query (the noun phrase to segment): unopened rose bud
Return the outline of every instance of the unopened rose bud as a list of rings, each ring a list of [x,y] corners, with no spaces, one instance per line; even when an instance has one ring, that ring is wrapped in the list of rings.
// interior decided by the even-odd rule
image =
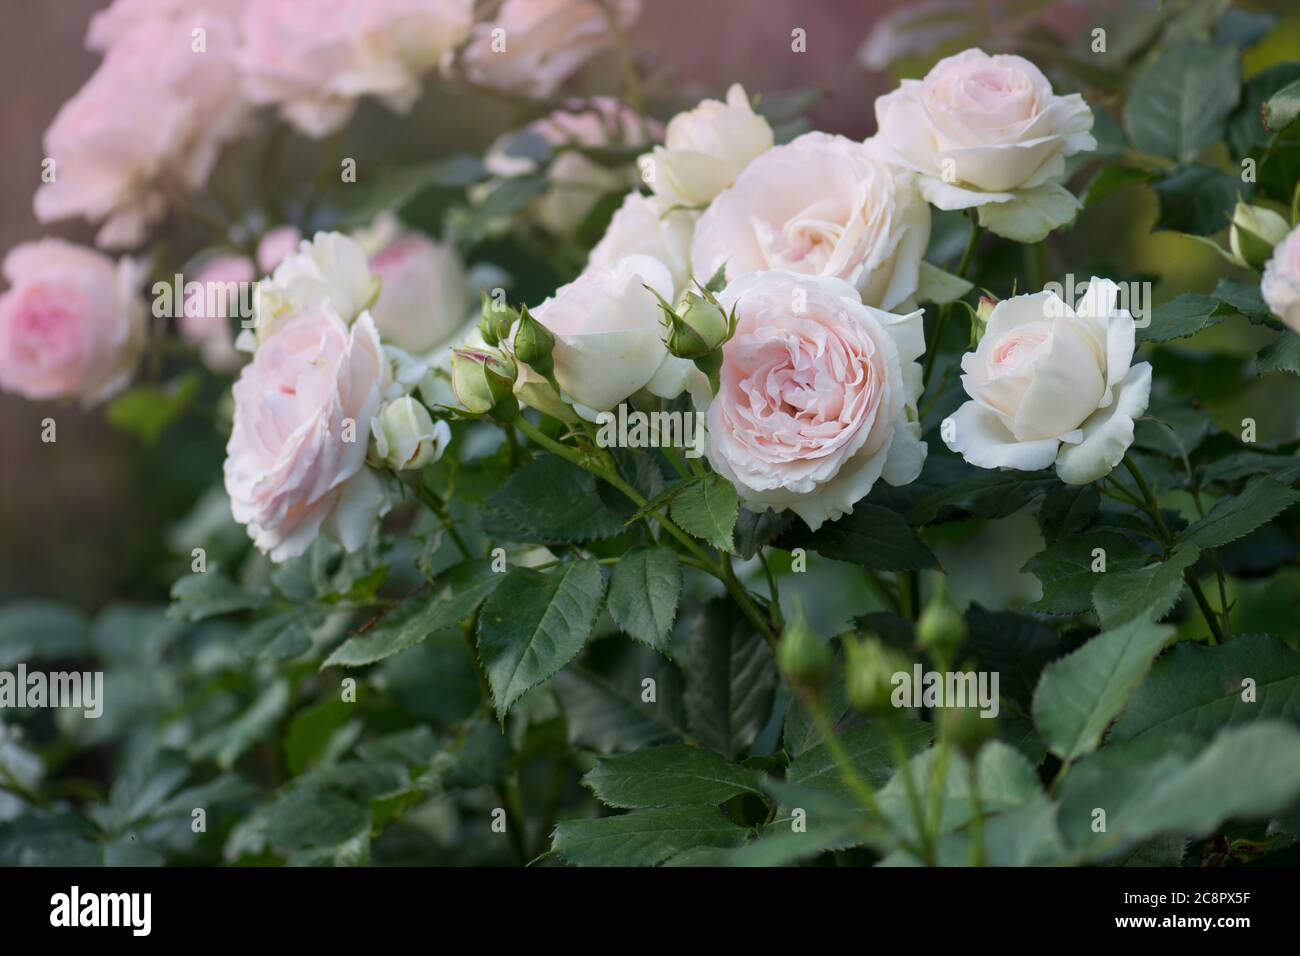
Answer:
[[[386,404],[372,422],[373,458],[396,471],[418,469],[439,459],[450,437],[450,429],[444,421],[435,422],[426,408],[410,396],[404,396]]]
[[[1264,207],[1251,205],[1239,201],[1234,209],[1229,238],[1232,253],[1240,265],[1259,271],[1271,256],[1274,248],[1290,232],[1287,220],[1273,210]]]
[[[917,643],[919,647],[930,652],[943,660],[950,660],[959,650],[966,637],[966,627],[964,619],[953,603],[942,580],[938,580],[920,616],[917,625]]]
[[[999,300],[989,295],[981,295],[976,311],[976,316],[982,324],[987,324],[991,315]]]
[[[906,668],[906,664],[901,657],[892,652],[874,635],[862,639],[846,638],[843,643],[845,659],[846,698],[851,707],[869,714],[887,713],[890,709],[894,674]]]
[[[518,406],[513,390],[518,368],[510,357],[494,349],[465,347],[452,350],[451,365],[452,386],[458,400],[468,411],[477,414],[489,414],[501,420],[509,420],[517,414]]]
[[[668,313],[669,329],[666,344],[669,351],[679,357],[694,360],[713,352],[729,338],[732,329],[727,316],[716,303],[694,293],[689,293],[678,311]]]
[[[502,305],[489,296],[487,291],[483,289],[480,317],[480,331],[484,340],[488,345],[495,346],[509,339],[510,332],[519,315],[512,307]]]
[[[801,615],[796,615],[786,626],[777,646],[777,660],[781,671],[791,683],[813,690],[820,688],[828,680],[833,664],[833,658],[829,645],[816,634]]]
[[[532,316],[525,307],[522,313],[513,344],[516,358],[543,376],[550,376],[553,371],[552,353],[555,342],[554,335]]]
[[[979,706],[956,706],[954,701],[945,701],[945,706],[937,711],[937,718],[940,734],[944,737],[962,753],[969,757],[974,757],[985,742],[997,733],[997,720],[993,715],[983,716]]]

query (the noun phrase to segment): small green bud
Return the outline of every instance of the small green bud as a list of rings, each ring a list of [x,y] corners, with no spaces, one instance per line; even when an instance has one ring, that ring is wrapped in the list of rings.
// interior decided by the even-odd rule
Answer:
[[[891,651],[874,634],[861,639],[844,637],[846,696],[848,703],[856,709],[869,714],[882,714],[890,711],[894,674],[906,668],[905,662]]]
[[[513,346],[517,359],[544,376],[550,376],[553,371],[552,353],[555,343],[555,336],[532,316],[525,307],[521,313],[519,327],[515,335]]]
[[[480,332],[485,342],[491,346],[496,346],[509,339],[510,331],[520,314],[507,305],[501,305],[489,296],[487,290],[481,290],[482,301],[480,317]]]
[[[981,295],[976,311],[976,315],[979,321],[983,324],[987,324],[995,307],[999,304],[999,300],[989,295]]]
[[[469,411],[475,414],[487,414],[504,421],[511,420],[518,413],[518,402],[512,390],[517,376],[517,366],[509,356],[490,348],[465,347],[452,349],[451,366],[452,386],[458,400]]]
[[[964,618],[953,603],[941,578],[936,575],[937,581],[917,622],[917,644],[921,649],[931,652],[941,663],[950,660],[959,650],[966,637],[966,627]]]
[[[732,328],[727,316],[711,295],[708,299],[694,293],[688,293],[679,310],[668,314],[669,326],[666,344],[672,355],[693,360],[698,359],[716,350],[729,338]]]
[[[1233,213],[1229,239],[1231,250],[1239,264],[1257,271],[1262,269],[1272,255],[1273,248],[1290,232],[1286,219],[1271,209],[1238,201]]]
[[[777,660],[781,671],[791,683],[815,690],[821,687],[829,678],[833,664],[833,656],[829,645],[816,634],[801,615],[797,615],[786,626],[777,646]]]
[[[940,734],[948,739],[961,753],[973,758],[986,741],[996,735],[998,722],[994,716],[982,717],[979,705],[965,706],[954,706],[942,707],[936,711]]]

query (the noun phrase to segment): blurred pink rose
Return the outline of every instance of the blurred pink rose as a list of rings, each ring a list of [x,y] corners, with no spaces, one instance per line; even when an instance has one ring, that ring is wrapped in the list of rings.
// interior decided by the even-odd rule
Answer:
[[[892,486],[910,483],[919,474],[927,452],[919,431],[916,404],[922,386],[918,360],[924,349],[921,311],[899,316],[863,305],[852,287],[837,278],[802,276],[781,272],[747,274],[729,285],[719,299],[726,309],[736,306],[738,321],[735,336],[725,344],[719,391],[708,407],[708,457],[715,470],[736,485],[742,499],[752,510],[793,510],[812,528],[849,513],[881,477]]]
[[[261,237],[256,250],[257,265],[262,274],[270,274],[288,256],[297,250],[302,239],[301,231],[294,225],[284,225],[270,230]]]
[[[254,266],[246,257],[232,254],[221,254],[205,263],[191,281],[199,284],[200,289],[186,296],[178,325],[182,338],[198,346],[205,365],[216,371],[229,371],[241,365],[242,356],[234,347],[230,317],[251,318],[251,309],[244,309],[244,305],[251,306],[252,296],[251,284],[256,277]],[[239,315],[241,310],[250,311],[249,315]]]
[[[233,387],[235,413],[223,472],[235,519],[246,525],[255,545],[277,562],[302,554],[323,531],[352,552],[364,545],[387,502],[382,482],[364,465],[372,424],[391,374],[370,313],[362,313],[351,329],[325,305],[319,310],[300,313],[263,341]]]
[[[142,242],[148,226],[162,215],[166,207],[164,180],[170,180],[173,188],[196,189],[205,183],[225,143],[242,132],[251,110],[240,94],[235,63],[235,23],[217,8],[205,8],[181,19],[138,18],[116,31],[103,63],[83,88],[61,108],[43,139],[47,156],[54,161],[52,181],[43,183],[35,195],[34,210],[42,223],[77,215],[104,224],[96,241],[106,247],[128,247]]]
[[[464,55],[466,73],[473,81],[542,98],[551,96],[565,80],[596,54],[612,46],[605,14],[594,0],[505,0],[494,21],[478,25]],[[640,0],[617,0],[616,7],[619,23],[624,30],[638,18],[641,8]]]
[[[243,38],[239,56],[248,97],[260,105],[277,105],[286,119],[304,134],[318,139],[337,130],[348,121],[360,96],[376,95],[393,110],[406,112],[418,96],[423,75],[434,67],[467,35],[473,21],[473,0],[260,0],[247,6],[241,21]]]
[[[46,239],[17,246],[6,255],[2,269],[11,287],[0,299],[0,388],[35,400],[74,397],[87,406],[103,401],[128,383],[141,351],[145,330],[145,309],[139,286],[144,278],[144,267],[128,258],[116,262],[98,252],[57,239]]]
[[[192,21],[192,27],[203,26],[204,12],[210,11],[229,18],[237,18],[248,0],[114,0],[108,7],[93,14],[90,20],[86,38],[87,49],[105,52],[133,28],[145,21],[161,19],[182,19]]]
[[[425,353],[446,340],[466,323],[471,304],[467,278],[461,258],[452,246],[436,242],[421,233],[403,232],[394,237],[369,259],[370,271],[381,278],[380,294],[371,309],[384,340],[412,353]]]
[[[1289,233],[1274,249],[1271,257],[1264,267],[1261,285],[1261,293],[1270,310],[1300,335],[1300,227]]]

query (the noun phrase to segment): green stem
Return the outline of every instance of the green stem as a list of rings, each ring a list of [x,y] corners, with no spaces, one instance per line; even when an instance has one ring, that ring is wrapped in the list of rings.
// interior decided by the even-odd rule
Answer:
[[[774,627],[779,631],[784,630],[784,619],[780,602],[779,586],[763,548],[760,547],[757,553],[768,582],[770,595],[770,610]]]
[[[905,790],[917,835],[921,842],[922,861],[931,865],[935,865],[934,848],[926,822],[924,809],[917,789],[910,759],[898,728],[897,714],[891,713],[886,722],[886,727],[897,773],[902,776]]]
[[[926,351],[923,367],[923,389],[930,379],[942,341],[942,337],[953,303],[950,302],[940,306],[930,346]],[[960,278],[964,278],[969,267],[980,233],[978,221],[972,217],[969,238],[956,274]]]
[[[984,822],[978,780],[978,761],[973,756],[969,762],[969,783],[971,800],[974,812],[971,823],[971,866],[978,867],[985,865]]]

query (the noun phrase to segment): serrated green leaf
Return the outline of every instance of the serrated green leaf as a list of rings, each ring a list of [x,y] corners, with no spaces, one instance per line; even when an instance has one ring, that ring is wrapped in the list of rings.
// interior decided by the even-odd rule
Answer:
[[[518,529],[528,540],[543,543],[566,543],[609,538],[624,530],[624,517],[608,508],[601,499],[596,478],[588,472],[554,455],[544,455],[531,460],[515,472],[502,490],[490,497],[486,504],[503,514],[511,527]]]
[[[478,648],[492,691],[497,715],[500,720],[526,691],[549,678],[578,655],[593,627],[603,599],[604,583],[598,563],[590,559],[566,563],[545,574],[525,567],[512,570],[488,598],[480,614]]]
[[[1240,93],[1240,73],[1239,52],[1232,46],[1215,47],[1205,43],[1187,43],[1169,47],[1139,72],[1129,92],[1124,111],[1125,126],[1135,147],[1144,152],[1168,157],[1181,162],[1189,162],[1221,137],[1225,120],[1237,103]]]
[[[1138,618],[1093,638],[1076,651],[1046,666],[1034,694],[1032,711],[1036,725],[1049,749],[1063,760],[1073,760],[1096,749],[1106,728],[1115,718],[1146,675],[1155,657],[1174,634],[1174,628]]]
[[[1105,528],[1095,528],[1085,533],[1073,535],[1056,542],[1032,557],[1025,566],[1025,570],[1037,576],[1043,587],[1043,597],[1032,606],[1033,610],[1051,614],[1072,614],[1083,613],[1093,606],[1093,590],[1107,575],[1124,569],[1132,562],[1140,558],[1142,552],[1131,539],[1117,531]],[[1093,570],[1094,566],[1101,566],[1098,559],[1104,559],[1105,572]],[[1099,547],[1104,554],[1094,555]]]
[[[714,751],[685,745],[665,745],[625,754],[602,757],[582,780],[605,805],[620,808],[637,808],[697,804],[720,804],[743,792],[760,793],[759,784],[763,776],[757,771],[732,764]]]
[[[678,668],[661,654],[638,642],[617,638],[597,641],[574,663],[557,674],[552,684],[563,708],[569,741],[575,745],[605,753],[629,750],[685,737],[682,680]]]
[[[745,841],[749,831],[732,823],[718,808],[710,806],[686,806],[637,810],[621,815],[602,818],[563,821],[556,826],[552,847],[554,853],[563,861],[577,866],[655,866],[676,855],[701,847],[729,848],[738,846]]]
[[[608,599],[608,609],[616,624],[630,636],[662,651],[666,651],[670,645],[672,628],[682,587],[682,572],[676,554],[670,550],[660,548],[649,550],[637,549],[626,554],[615,567],[612,575]]]
[[[270,593],[263,589],[247,589],[235,583],[220,569],[214,566],[203,572],[190,574],[177,580],[171,588],[171,604],[167,610],[168,617],[189,622],[196,622],[215,616],[263,607],[270,601]]]
[[[1258,353],[1258,369],[1261,374],[1272,372],[1282,372],[1300,376],[1300,334],[1290,331],[1285,331],[1275,340]]]
[[[1136,336],[1139,341],[1163,342],[1194,335],[1223,321],[1224,315],[1215,313],[1220,302],[1211,296],[1195,293],[1187,293],[1154,308],[1148,323],[1137,327]]]
[[[1182,590],[1184,580],[1183,573],[1197,561],[1200,551],[1193,545],[1183,542],[1165,560],[1140,568],[1124,568],[1108,571],[1095,586],[1093,592],[1093,602],[1102,628],[1112,628],[1137,617],[1158,621],[1173,608]]]
[[[859,774],[873,786],[883,786],[894,772],[892,747],[888,730],[879,722],[871,722],[839,734],[839,742]],[[788,785],[827,792],[841,796],[850,796],[854,792],[844,780],[839,765],[824,742],[806,750],[792,761],[786,773],[785,781]],[[918,720],[905,720],[898,724],[908,753],[917,753],[924,749],[932,736],[933,726]]]
[[[770,716],[777,679],[775,659],[768,645],[733,607],[732,602],[719,600],[706,605],[691,622],[684,662],[686,684],[685,703],[690,731],[699,742],[729,757],[736,757],[751,744]]]
[[[724,551],[733,550],[733,531],[738,514],[739,502],[735,488],[724,478],[714,474],[685,488],[673,498],[670,507],[670,516],[684,531],[707,542]]]
[[[1126,708],[1110,735],[1113,742],[1183,733],[1206,739],[1227,725],[1272,717],[1300,722],[1300,653],[1269,635],[1241,635],[1219,646],[1202,646],[1185,642],[1179,643],[1155,665]],[[1253,700],[1243,700],[1246,679],[1253,682]]]
[[[1174,231],[1196,236],[1206,236],[1227,227],[1241,187],[1241,182],[1221,170],[1198,164],[1191,164],[1177,168],[1151,184],[1159,202],[1159,213],[1154,229],[1158,231]]]
[[[1188,526],[1181,535],[1181,540],[1202,549],[1216,548],[1242,537],[1274,518],[1300,500],[1300,493],[1271,477],[1258,477],[1250,481],[1239,495],[1220,500],[1205,517]]]

